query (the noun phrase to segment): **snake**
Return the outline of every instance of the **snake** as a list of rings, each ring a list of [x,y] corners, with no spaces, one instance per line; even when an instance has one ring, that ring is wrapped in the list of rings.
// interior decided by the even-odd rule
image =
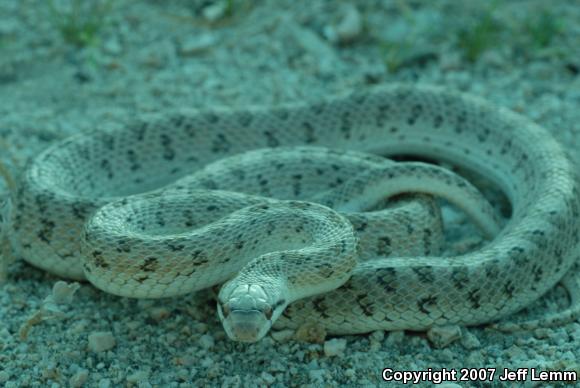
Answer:
[[[577,172],[563,148],[547,130],[511,110],[494,105],[478,97],[436,86],[391,84],[309,102],[266,107],[218,108],[202,111],[186,108],[138,117],[126,125],[74,136],[48,148],[29,163],[10,200],[10,243],[14,251],[32,265],[62,277],[90,281],[98,288],[116,295],[140,298],[171,297],[221,284],[217,312],[230,339],[255,343],[272,328],[298,328],[308,322],[320,325],[330,334],[354,334],[380,330],[423,330],[451,324],[470,326],[497,321],[530,305],[558,283],[576,263],[579,251],[580,201]],[[433,196],[447,199],[468,214],[490,240],[474,251],[451,256],[440,255],[442,220]],[[503,226],[493,208],[473,185],[436,163],[447,163],[482,175],[505,194],[511,207],[508,219]],[[396,162],[386,159],[403,155],[437,162]]]

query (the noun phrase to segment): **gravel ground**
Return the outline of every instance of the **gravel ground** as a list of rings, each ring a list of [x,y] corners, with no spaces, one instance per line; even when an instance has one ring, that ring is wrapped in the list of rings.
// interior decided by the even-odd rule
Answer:
[[[476,94],[519,112],[542,124],[567,146],[573,158],[579,162],[580,120],[580,3],[567,1],[513,1],[477,2],[437,1],[271,1],[101,1],[0,1],[0,162],[16,176],[28,159],[53,142],[79,132],[89,132],[102,125],[121,125],[144,113],[165,111],[174,107],[234,107],[307,101],[353,89],[397,81],[437,84]],[[380,375],[384,367],[399,371],[435,371],[468,368],[495,368],[495,382],[455,381],[440,386],[503,386],[497,378],[505,368],[580,372],[580,323],[509,335],[482,328],[461,329],[459,340],[439,350],[421,333],[393,332],[335,338],[318,345],[293,341],[284,332],[249,346],[228,341],[216,316],[214,302],[205,294],[160,301],[134,300],[107,295],[84,283],[77,289],[18,260],[9,265],[7,278],[0,291],[0,387],[71,387],[310,386],[371,386],[384,384]],[[540,316],[567,306],[566,292],[558,288],[517,317]],[[558,386],[530,381],[525,386]],[[419,385],[431,387],[434,376]]]

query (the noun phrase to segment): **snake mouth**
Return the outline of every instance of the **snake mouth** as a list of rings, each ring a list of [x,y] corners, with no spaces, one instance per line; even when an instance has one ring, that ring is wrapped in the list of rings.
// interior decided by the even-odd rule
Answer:
[[[223,317],[222,322],[224,328],[228,336],[233,340],[241,342],[256,342],[265,336],[272,324],[261,311],[255,310],[251,310],[247,311],[243,310],[233,310],[225,317]]]

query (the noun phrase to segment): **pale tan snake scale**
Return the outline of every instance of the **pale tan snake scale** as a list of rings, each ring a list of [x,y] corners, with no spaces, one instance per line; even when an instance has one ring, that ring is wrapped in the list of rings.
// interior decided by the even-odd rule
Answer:
[[[436,87],[392,85],[312,104],[207,113],[185,110],[141,120],[124,128],[74,137],[49,149],[32,161],[12,199],[12,248],[30,263],[66,278],[88,278],[100,288],[126,296],[161,296],[189,292],[196,287],[188,284],[200,266],[208,270],[206,286],[222,282],[240,270],[227,262],[241,244],[240,254],[264,267],[255,279],[252,269],[241,269],[241,280],[228,283],[220,293],[220,314],[228,316],[229,298],[257,304],[252,308],[266,315],[266,320],[280,316],[274,327],[297,327],[308,320],[324,326],[330,334],[360,333],[379,329],[425,329],[446,324],[471,325],[490,322],[523,308],[554,286],[575,263],[579,252],[579,194],[576,172],[562,149],[548,132],[514,112],[485,103],[486,101]],[[470,191],[464,183],[436,170],[427,174],[422,166],[371,168],[368,177],[355,174],[362,164],[380,163],[376,156],[354,156],[351,172],[333,172],[333,163],[320,167],[331,197],[318,196],[325,205],[345,207],[341,216],[325,206],[303,201],[317,198],[316,171],[294,174],[284,187],[289,188],[290,201],[266,199],[267,191],[276,191],[277,167],[275,162],[252,171],[232,167],[230,182],[245,181],[245,187],[256,187],[256,193],[232,193],[211,178],[212,171],[188,186],[188,177],[180,187],[138,197],[125,196],[159,188],[202,169],[201,167],[233,155],[263,147],[323,146],[339,162],[347,149],[380,155],[413,155],[444,161],[482,173],[507,194],[513,210],[509,221],[492,241],[477,251],[456,257],[410,256],[357,262],[356,237],[343,231],[358,231],[366,221],[356,217],[363,204],[349,202],[344,190],[379,201],[377,191],[388,190],[388,184],[369,193],[356,180],[376,182],[396,178],[418,191],[445,193],[444,186]],[[432,213],[418,233],[411,233],[420,241],[425,233],[438,233],[437,216],[426,198],[405,206],[421,206],[424,213]],[[167,266],[160,258],[169,251],[183,251],[188,254]],[[369,237],[366,243],[374,245],[381,242],[386,250],[396,244],[385,236]],[[91,214],[113,200],[87,222],[87,242],[80,254],[81,233]],[[290,252],[288,268],[294,272],[278,277],[284,255]],[[317,259],[320,245],[333,257]],[[244,285],[257,281],[264,281],[255,289]],[[458,198],[459,206],[469,203],[467,196]],[[193,193],[199,202],[184,204]],[[269,240],[265,238],[273,230],[280,234]],[[193,236],[184,226],[198,228]],[[346,181],[346,188],[332,193]],[[261,221],[253,221],[253,216],[266,217]],[[436,188],[437,177],[445,182]]]

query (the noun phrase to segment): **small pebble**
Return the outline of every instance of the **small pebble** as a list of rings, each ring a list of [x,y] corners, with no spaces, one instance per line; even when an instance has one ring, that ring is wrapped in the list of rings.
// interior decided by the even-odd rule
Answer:
[[[479,340],[475,335],[468,331],[465,331],[461,342],[464,347],[469,350],[479,348],[481,345]]]
[[[112,385],[111,380],[107,378],[99,380],[98,384],[98,388],[110,388]]]
[[[145,384],[150,374],[146,371],[138,371],[128,376],[127,377],[127,382],[130,383],[139,383],[140,387],[144,382]]]
[[[106,40],[103,45],[103,50],[107,53],[112,55],[116,55],[121,54],[123,50],[121,45],[118,39],[114,38],[113,38]]]
[[[385,332],[381,330],[377,330],[370,334],[369,339],[373,342],[379,342],[379,343],[383,341],[385,336]]]
[[[215,361],[209,357],[206,357],[198,364],[202,366],[202,367],[209,368],[215,364]]]
[[[74,295],[76,291],[80,288],[80,284],[75,282],[70,284],[64,281],[58,281],[53,285],[52,292],[53,301],[58,304],[67,304],[71,303]]]
[[[308,372],[310,380],[317,383],[322,383],[324,380],[325,370],[319,369],[315,369],[317,370],[311,370]]]
[[[215,341],[213,337],[209,334],[205,334],[201,336],[198,342],[202,347],[206,349],[210,349],[214,347],[215,343]]]
[[[0,383],[5,383],[9,380],[10,376],[8,372],[6,371],[0,371]]]
[[[163,320],[170,316],[171,312],[167,308],[163,307],[154,307],[149,310],[149,315],[154,321],[158,322]]]
[[[274,376],[266,372],[262,372],[260,376],[263,381],[268,385],[270,385],[274,383],[276,379],[275,378]]]
[[[390,346],[393,345],[397,345],[402,343],[405,338],[405,333],[402,329],[397,331],[390,331],[386,341],[386,344]]]
[[[336,356],[340,354],[343,354],[346,348],[347,343],[346,339],[338,338],[334,338],[324,342],[324,352],[327,357]]]
[[[182,56],[192,56],[209,49],[217,43],[216,37],[212,34],[205,33],[207,34],[188,35],[180,42],[179,47],[179,54]]]
[[[88,370],[80,370],[71,377],[69,381],[69,385],[72,387],[81,387],[84,385],[88,378],[89,374]]]
[[[90,351],[97,352],[101,352],[109,350],[115,347],[116,341],[112,333],[113,332],[95,332],[88,335],[88,346]]]
[[[203,9],[202,13],[205,19],[211,22],[215,22],[222,18],[225,14],[227,10],[227,2],[223,1],[218,2],[214,3],[207,6]]]
[[[462,337],[462,335],[460,327],[456,325],[450,325],[446,326],[432,327],[427,333],[427,337],[436,348],[443,348]]]
[[[270,336],[277,342],[283,343],[289,341],[294,336],[295,332],[292,330],[287,329],[285,330],[273,330],[270,332]]]
[[[341,43],[349,43],[357,39],[361,34],[363,25],[362,22],[362,18],[357,8],[353,5],[349,4],[340,22],[335,26],[328,26],[324,31],[326,38],[332,42]]]

